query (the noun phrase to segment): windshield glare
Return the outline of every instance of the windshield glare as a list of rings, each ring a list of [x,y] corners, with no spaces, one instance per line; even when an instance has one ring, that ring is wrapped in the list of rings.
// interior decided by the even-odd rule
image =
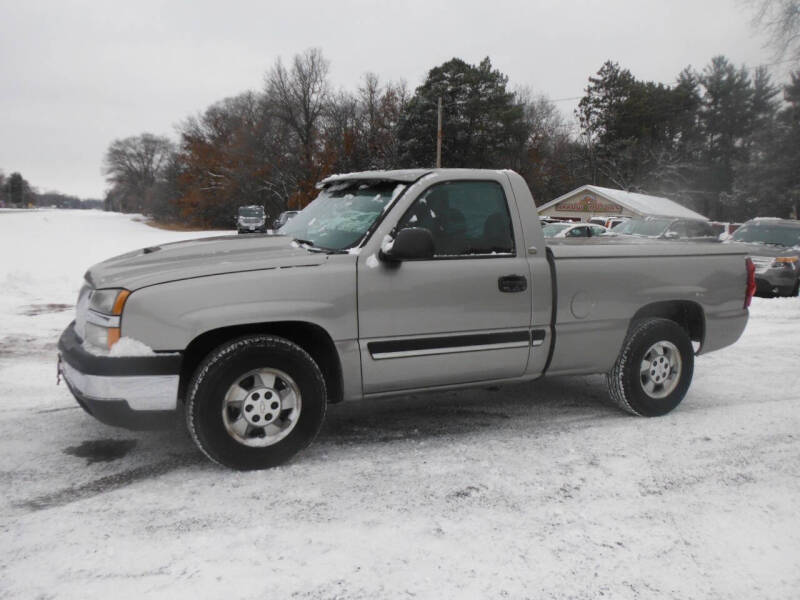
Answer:
[[[349,181],[328,186],[322,190],[318,197],[278,230],[279,234],[312,242],[314,246],[326,249],[343,250],[353,247],[358,243],[394,199],[400,195],[406,186],[395,182],[376,182]]]
[[[770,223],[762,223],[754,222],[742,226],[733,234],[732,239],[736,241],[750,243],[775,244],[782,246],[790,247],[800,244],[800,227],[795,227]]]
[[[632,219],[620,224],[614,228],[614,233],[653,237],[658,237],[667,229],[672,222],[672,219],[652,219],[644,220]]]
[[[544,237],[553,237],[562,231],[570,226],[569,224],[559,223],[553,223],[545,225],[542,229]]]

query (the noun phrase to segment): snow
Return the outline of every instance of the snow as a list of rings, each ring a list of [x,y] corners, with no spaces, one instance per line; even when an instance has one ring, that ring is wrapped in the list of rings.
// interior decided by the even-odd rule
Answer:
[[[604,380],[599,376],[546,379],[527,384],[332,405],[317,441],[288,465],[268,471],[238,474],[210,464],[181,431],[132,432],[104,426],[81,411],[63,384],[55,386],[55,342],[69,320],[86,267],[112,254],[200,235],[156,230],[118,214],[71,211],[0,213],[0,378],[0,597],[17,598],[364,598],[795,598],[800,580],[800,401],[800,346],[800,299],[754,299],[749,326],[738,344],[696,359],[694,383],[681,407],[662,419],[634,418],[607,404]]]
[[[391,235],[387,234],[383,238],[381,244],[381,251],[385,253],[390,252],[393,247],[395,239]]]
[[[128,337],[122,337],[109,349],[109,356],[114,357],[131,357],[154,356],[155,352],[149,346],[138,340]]]
[[[379,262],[375,254],[371,254],[366,260],[366,265],[370,268],[375,268],[379,266]]]

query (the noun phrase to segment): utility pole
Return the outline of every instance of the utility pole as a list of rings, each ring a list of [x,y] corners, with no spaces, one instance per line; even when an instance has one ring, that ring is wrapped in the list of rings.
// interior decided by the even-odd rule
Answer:
[[[442,99],[441,95],[438,99],[438,117],[437,136],[436,159],[436,168],[441,168],[441,155],[442,133]]]

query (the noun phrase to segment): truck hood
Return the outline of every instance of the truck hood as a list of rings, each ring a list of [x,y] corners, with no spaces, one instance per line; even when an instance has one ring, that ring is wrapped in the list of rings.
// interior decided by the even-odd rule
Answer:
[[[241,236],[231,235],[178,242],[145,248],[114,257],[92,266],[86,274],[86,279],[94,288],[123,287],[132,291],[140,288],[170,281],[237,272],[285,267],[318,265],[325,261],[325,254],[312,252],[296,244],[288,236],[256,235]]]

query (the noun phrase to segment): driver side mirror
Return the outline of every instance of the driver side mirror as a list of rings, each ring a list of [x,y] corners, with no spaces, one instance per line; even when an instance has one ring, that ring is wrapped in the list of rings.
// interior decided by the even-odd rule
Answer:
[[[664,239],[671,240],[676,240],[680,237],[678,232],[673,231],[669,231],[665,233],[664,238]]]
[[[433,258],[435,252],[433,236],[429,229],[418,227],[402,229],[398,232],[393,243],[390,247],[380,250],[379,257],[383,260],[390,262],[398,262],[406,260],[421,260]]]

